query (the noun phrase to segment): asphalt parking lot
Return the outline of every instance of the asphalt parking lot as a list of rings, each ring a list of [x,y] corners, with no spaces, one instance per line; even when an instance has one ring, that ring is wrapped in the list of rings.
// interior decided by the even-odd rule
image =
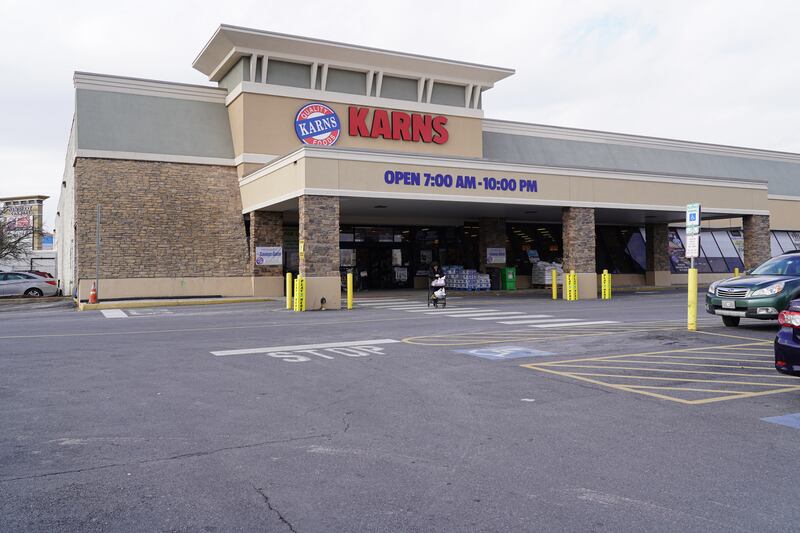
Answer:
[[[14,309],[0,313],[0,530],[247,531],[641,531],[783,531],[795,529],[800,513],[792,500],[800,470],[794,463],[800,449],[800,380],[776,374],[771,361],[775,324],[745,321],[739,329],[724,328],[716,318],[701,314],[697,334],[685,331],[686,293],[620,294],[612,301],[553,302],[542,298],[486,296],[451,298],[446,309],[427,309],[423,293],[359,293],[354,311],[290,313],[281,302],[249,304],[77,312],[65,307]]]

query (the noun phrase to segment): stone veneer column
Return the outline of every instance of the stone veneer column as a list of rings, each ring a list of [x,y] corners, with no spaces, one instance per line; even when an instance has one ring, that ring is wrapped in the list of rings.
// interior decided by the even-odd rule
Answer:
[[[597,281],[595,251],[595,212],[593,208],[565,207],[562,211],[563,267],[565,272],[573,270],[577,273],[579,297],[581,299],[597,299]]]
[[[671,273],[669,249],[669,225],[665,223],[663,224],[645,224],[646,250],[646,260],[647,264],[646,277],[646,284],[656,286],[671,286]]]
[[[260,296],[283,294],[283,265],[256,265],[256,247],[283,247],[283,215],[279,212],[255,211],[250,213],[250,237],[249,248],[250,266],[252,270],[253,282],[253,296]]]
[[[744,257],[744,265],[747,270],[756,267],[771,257],[770,228],[770,219],[769,215],[749,215],[743,217]]]
[[[339,239],[340,228],[339,215],[340,206],[339,197],[303,195],[299,197],[299,240],[303,248],[299,263],[299,274],[306,278],[306,309],[311,310],[320,309],[322,297],[326,300],[325,309],[339,309],[341,304],[341,289]]]
[[[481,218],[479,221],[478,254],[479,252],[479,270],[485,273],[487,268],[499,268],[507,265],[501,264],[488,265],[486,256],[487,248],[506,248],[506,224],[505,219],[499,218]]]

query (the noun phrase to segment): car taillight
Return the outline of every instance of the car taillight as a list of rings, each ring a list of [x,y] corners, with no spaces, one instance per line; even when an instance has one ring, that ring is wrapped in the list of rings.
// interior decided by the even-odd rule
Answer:
[[[46,280],[46,283],[54,286],[56,285],[56,281],[54,280]]]
[[[782,326],[784,326],[796,328],[800,328],[800,312],[788,311],[782,311],[778,317],[778,323]]]

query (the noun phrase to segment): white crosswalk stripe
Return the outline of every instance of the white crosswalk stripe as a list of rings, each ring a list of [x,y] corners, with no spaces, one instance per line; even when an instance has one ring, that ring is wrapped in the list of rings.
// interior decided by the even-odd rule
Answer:
[[[492,321],[498,324],[514,326],[525,326],[533,328],[568,328],[619,324],[619,321],[605,320],[588,321],[578,318],[561,318],[546,314],[532,314],[528,311],[504,311],[499,309],[484,307],[463,307],[450,305],[446,307],[435,308],[427,303],[418,299],[383,297],[367,298],[354,298],[354,302],[358,307],[391,311],[400,311],[410,313],[423,313],[457,319],[466,319],[478,321]],[[455,299],[448,296],[448,301]]]
[[[453,314],[447,313],[446,317],[447,316],[462,318],[486,317],[495,318],[506,317],[510,317],[514,315],[525,314],[521,312],[500,312],[496,311],[492,312],[481,311],[479,312],[474,312]]]
[[[550,328],[566,326],[573,327],[579,327],[591,325],[600,325],[617,324],[617,321],[594,321],[586,322],[580,321],[576,325],[575,323],[565,324],[561,323],[557,324],[541,324],[528,326],[535,328]]]
[[[560,318],[556,318],[548,317],[550,318],[533,319],[515,320],[503,321],[498,323],[509,325],[523,325],[532,324],[568,322],[577,322],[581,319]],[[521,319],[524,317],[514,317]]]

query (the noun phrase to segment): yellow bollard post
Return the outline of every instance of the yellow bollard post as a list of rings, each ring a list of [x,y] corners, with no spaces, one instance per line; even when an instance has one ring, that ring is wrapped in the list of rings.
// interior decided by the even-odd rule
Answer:
[[[698,286],[698,270],[695,268],[690,268],[688,272],[688,312],[687,327],[689,331],[697,331],[697,308]]]
[[[293,303],[293,311],[298,313],[299,309],[299,294],[300,276],[294,280]]]
[[[573,269],[570,272],[571,279],[572,293],[572,300],[576,302],[579,298],[577,282],[577,275]]]
[[[571,293],[570,290],[571,285],[569,273],[564,272],[562,282],[562,299],[569,301]]]
[[[286,278],[286,284],[285,282],[286,288],[285,290],[286,294],[286,309],[288,310],[292,309],[292,300],[293,290],[292,273],[287,271]]]
[[[735,267],[734,272],[734,277],[738,278],[740,275],[740,271],[738,267]]]
[[[608,276],[607,281],[608,299],[610,300],[612,297],[612,276],[609,272]]]
[[[552,295],[552,299],[557,301],[558,297],[558,290],[557,277],[557,273],[556,269],[552,269],[551,272],[551,279]]]
[[[305,277],[300,277],[300,293],[299,304],[301,313],[306,311],[306,281]]]
[[[347,309],[352,311],[353,305],[353,272],[348,272],[346,277],[347,281]]]

